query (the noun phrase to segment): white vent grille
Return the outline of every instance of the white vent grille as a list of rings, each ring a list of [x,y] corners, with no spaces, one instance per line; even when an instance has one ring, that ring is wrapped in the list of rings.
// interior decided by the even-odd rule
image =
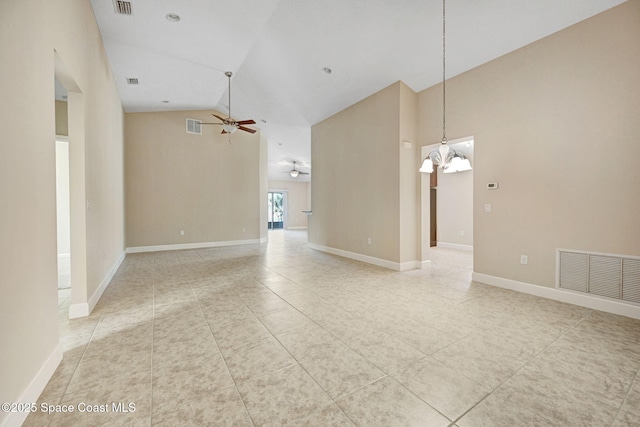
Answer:
[[[559,270],[560,274],[559,279],[561,286],[560,287],[582,292],[588,292],[587,284],[588,282],[588,255],[566,252],[560,252],[560,266]]]
[[[640,259],[623,259],[622,278],[622,299],[626,301],[634,302],[640,304]]]
[[[115,13],[121,15],[132,15],[132,9],[131,2],[127,1],[118,0],[114,0],[114,5]]]
[[[139,83],[139,82],[138,78],[127,78],[127,83],[130,85],[138,85]]]
[[[640,258],[636,257],[563,250],[558,250],[557,269],[557,287],[604,297],[636,303],[640,303]]]
[[[199,120],[187,118],[186,121],[186,132],[192,134],[196,134],[201,135],[202,133],[202,128],[201,123],[203,123]]]

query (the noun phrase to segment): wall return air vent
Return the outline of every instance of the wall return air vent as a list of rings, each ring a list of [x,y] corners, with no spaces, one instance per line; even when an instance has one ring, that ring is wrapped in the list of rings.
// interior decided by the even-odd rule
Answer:
[[[570,290],[632,303],[640,304],[640,257],[596,253],[559,249],[557,253],[557,270],[556,279],[558,288]]]
[[[202,135],[202,128],[201,123],[203,123],[199,120],[187,118],[186,121],[186,132],[190,134],[195,134]]]
[[[127,1],[117,0],[113,1],[114,5],[115,13],[121,15],[132,15],[132,7],[131,2]]]

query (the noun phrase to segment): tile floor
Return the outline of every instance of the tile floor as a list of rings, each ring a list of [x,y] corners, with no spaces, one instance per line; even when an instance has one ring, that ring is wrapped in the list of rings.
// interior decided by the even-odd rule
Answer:
[[[640,321],[603,313],[471,282],[471,253],[436,249],[431,268],[400,273],[307,249],[305,232],[272,232],[269,244],[128,255],[93,313],[87,318],[67,320],[68,299],[60,308],[61,339],[65,352],[63,361],[39,400],[51,404],[135,404],[135,412],[30,414],[26,426],[140,425],[307,426],[640,426]]]

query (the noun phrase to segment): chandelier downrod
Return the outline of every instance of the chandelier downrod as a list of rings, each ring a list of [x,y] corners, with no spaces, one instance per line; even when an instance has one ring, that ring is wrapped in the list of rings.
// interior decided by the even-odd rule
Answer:
[[[447,144],[446,131],[446,72],[445,74],[446,66],[446,45],[445,41],[446,41],[445,35],[446,31],[446,11],[445,6],[446,0],[443,0],[443,8],[442,31],[442,66],[443,72],[442,77],[443,81],[442,85],[443,95],[443,131],[442,144]]]

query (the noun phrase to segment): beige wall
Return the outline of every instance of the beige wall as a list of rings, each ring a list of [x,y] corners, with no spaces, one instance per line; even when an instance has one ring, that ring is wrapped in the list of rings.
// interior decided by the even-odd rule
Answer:
[[[68,136],[68,119],[67,102],[55,100],[55,123],[56,135]]]
[[[185,130],[186,117],[212,123],[211,111],[179,111],[175,112],[131,113],[125,114],[126,200],[127,247],[131,247],[253,240],[261,238],[261,203],[265,201],[261,191],[261,142],[267,144],[259,135],[238,131],[232,135],[230,144],[227,135],[220,135],[220,126],[204,126],[202,135],[187,134]]]
[[[415,112],[415,100],[406,86],[398,82],[378,92],[312,127],[312,151],[313,167],[311,196],[313,215],[309,223],[309,241],[316,245],[363,255],[395,263],[416,259],[417,238],[410,235],[418,220],[415,211],[418,198],[416,174],[400,173],[400,168],[411,167],[414,173],[417,169],[417,146],[415,142],[410,149],[403,148],[403,139],[412,141],[415,136],[415,129],[410,120],[400,119],[405,111],[408,117]],[[370,236],[372,244],[366,244]],[[406,233],[401,234],[401,227]]]
[[[474,192],[474,270],[480,273],[543,286],[554,286],[555,250],[561,248],[634,255],[640,255],[640,240],[637,233],[640,214],[640,144],[640,118],[640,1],[633,0],[447,81],[447,135],[451,138],[475,135]],[[441,116],[441,87],[434,87],[420,93],[420,136],[424,145],[436,142],[441,138],[440,122],[432,118]],[[494,191],[485,190],[486,183],[498,181],[501,187]],[[529,265],[519,265],[520,254],[528,255]],[[486,203],[492,204],[492,213],[483,212]]]
[[[285,225],[286,229],[307,228],[308,224],[308,216],[301,211],[310,209],[310,182],[281,181],[277,181],[269,180],[269,191],[287,190],[288,194],[288,221]]]
[[[92,207],[87,213],[85,230],[88,242],[86,254],[87,282],[80,295],[92,295],[122,253],[124,246],[122,142],[122,109],[89,1],[0,1],[0,89],[4,102],[0,104],[0,118],[3,134],[0,161],[0,210],[1,214],[0,275],[0,335],[3,341],[0,356],[0,402],[14,402],[26,392],[37,392],[37,385],[29,386],[37,377],[38,372],[55,353],[58,344],[57,305],[55,170],[55,145],[56,119],[54,97],[54,49],[82,91],[85,131],[79,139],[86,145],[86,193]],[[0,424],[8,416],[0,413]]]

